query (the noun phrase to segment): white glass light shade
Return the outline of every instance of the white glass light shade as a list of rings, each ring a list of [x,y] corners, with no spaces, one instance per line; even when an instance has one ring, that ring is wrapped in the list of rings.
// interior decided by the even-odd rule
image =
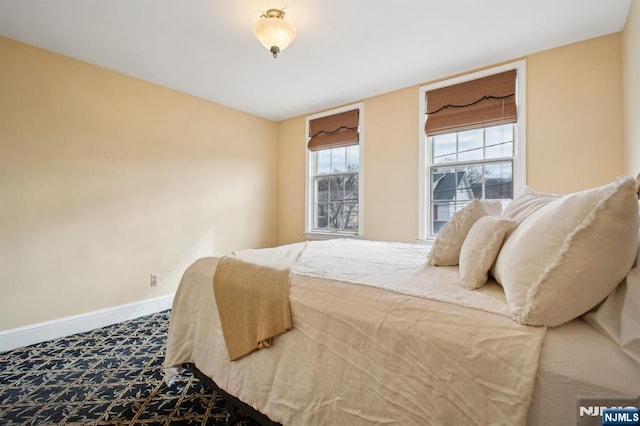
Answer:
[[[270,9],[260,20],[256,22],[253,28],[254,35],[262,44],[276,56],[280,52],[285,50],[295,38],[297,33],[293,25],[289,22],[283,19],[284,14],[281,10]]]

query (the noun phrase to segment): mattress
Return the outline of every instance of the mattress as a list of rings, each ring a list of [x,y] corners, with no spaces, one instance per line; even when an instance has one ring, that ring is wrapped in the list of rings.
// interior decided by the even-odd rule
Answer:
[[[184,363],[192,363],[226,391],[283,424],[437,424],[448,423],[481,424],[576,424],[577,396],[591,395],[632,394],[640,381],[640,367],[622,352],[616,344],[579,319],[544,333],[544,328],[521,326],[509,319],[502,292],[496,282],[491,282],[479,292],[471,292],[482,302],[476,305],[455,287],[448,291],[445,283],[439,291],[425,290],[422,281],[425,277],[414,272],[424,248],[417,248],[413,258],[398,265],[399,275],[389,277],[362,266],[362,272],[348,275],[358,268],[357,263],[375,255],[358,250],[362,259],[324,264],[319,269],[323,276],[308,263],[302,261],[291,281],[291,301],[295,328],[273,340],[273,348],[259,351],[237,361],[229,362],[220,328],[211,280],[218,259],[200,259],[188,268],[178,291],[172,313],[165,366],[170,370]],[[434,268],[440,282],[453,282],[457,267]],[[468,324],[458,309],[475,310],[481,319],[478,324]],[[440,335],[431,343],[424,324],[443,329],[450,337]],[[330,316],[330,330],[317,329],[312,323],[321,316]],[[424,318],[432,309],[454,317],[442,321],[437,317]],[[464,352],[469,361],[448,362],[458,352]],[[404,276],[399,287],[391,285],[399,276]],[[337,338],[345,332],[350,341]],[[389,258],[383,256],[377,259],[383,263]],[[501,367],[492,372],[494,362]],[[493,395],[483,401],[483,394]]]
[[[534,392],[527,423],[531,425],[576,425],[578,420],[577,397],[616,397],[620,396],[635,397],[640,396],[640,365],[620,349],[615,342],[592,327],[580,318],[560,326],[549,329],[545,338],[536,375]]]

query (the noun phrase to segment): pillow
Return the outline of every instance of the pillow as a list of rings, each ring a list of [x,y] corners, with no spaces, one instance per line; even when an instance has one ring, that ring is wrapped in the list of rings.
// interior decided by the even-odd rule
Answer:
[[[495,216],[486,216],[477,220],[473,225],[464,241],[460,252],[459,269],[464,288],[475,289],[482,287],[486,282],[488,278],[488,272],[496,259],[503,242],[506,235],[516,227],[517,223],[514,221],[506,218]]]
[[[640,364],[640,269],[636,266],[629,273],[626,278],[605,300],[598,308],[584,315],[584,319],[595,328],[616,342],[625,353]]]
[[[502,217],[508,218],[513,220],[518,224],[536,211],[550,202],[560,197],[559,195],[537,192],[528,186],[524,193],[508,203],[501,214]],[[496,274],[496,264],[494,263],[491,270],[491,274],[495,276]]]
[[[536,211],[550,202],[560,197],[552,194],[545,194],[536,192],[527,186],[525,193],[511,201],[505,208],[501,215],[501,216],[512,219],[519,223]]]
[[[595,309],[584,315],[585,321],[617,343],[630,357],[640,364],[640,247],[639,245],[634,266],[627,275],[624,281]]]
[[[604,186],[567,195],[550,201],[525,218],[507,238],[498,256],[493,270],[496,280],[503,286],[510,309],[515,320],[523,324],[534,325],[557,326],[583,314],[601,302],[626,276],[633,264],[638,244],[638,207],[634,178],[623,178]]]
[[[474,199],[463,208],[455,213],[450,219],[442,228],[436,238],[428,256],[428,263],[433,266],[450,266],[458,264],[460,251],[465,238],[471,227],[478,219],[489,214],[496,215],[500,214],[502,207],[500,201]]]
[[[501,214],[503,209],[502,203],[497,200],[489,200],[483,199],[479,200],[487,215],[492,216],[497,216]]]

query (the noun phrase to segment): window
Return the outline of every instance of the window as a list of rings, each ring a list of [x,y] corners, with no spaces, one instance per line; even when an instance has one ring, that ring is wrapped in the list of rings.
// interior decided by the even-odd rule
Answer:
[[[525,62],[516,63],[423,87],[420,91],[422,101],[420,115],[427,121],[422,121],[420,133],[420,210],[419,239],[428,240],[436,235],[453,214],[475,198],[498,200],[505,204],[524,189],[525,164],[524,157],[524,94]]]
[[[307,238],[338,235],[343,236],[360,235],[362,222],[361,196],[362,190],[361,183],[362,166],[361,162],[363,141],[362,132],[362,105],[359,104],[315,115],[307,118],[307,156],[306,227]]]

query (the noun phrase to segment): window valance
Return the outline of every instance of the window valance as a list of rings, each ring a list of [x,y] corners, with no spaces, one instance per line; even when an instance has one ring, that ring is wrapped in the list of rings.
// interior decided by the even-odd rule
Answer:
[[[510,70],[501,73],[433,90],[426,92],[427,117],[425,127],[426,135],[432,135],[502,124],[517,122],[517,112],[515,91],[516,85],[516,70]]]
[[[309,121],[309,134],[308,149],[312,151],[355,145],[359,144],[359,133],[358,129],[359,117],[359,109],[355,109],[315,119]]]

